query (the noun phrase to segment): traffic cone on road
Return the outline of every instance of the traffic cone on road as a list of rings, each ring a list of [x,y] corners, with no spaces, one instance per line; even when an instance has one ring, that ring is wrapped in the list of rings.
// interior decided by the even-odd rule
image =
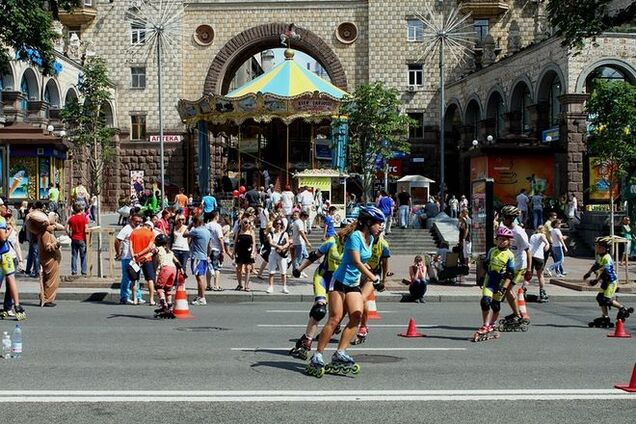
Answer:
[[[523,288],[519,288],[517,294],[517,303],[518,307],[523,319],[529,320],[529,317],[526,304]]]
[[[616,388],[629,392],[636,392],[636,363],[635,365],[632,374],[631,379],[629,384],[623,384],[615,385],[615,389]]]
[[[367,314],[367,319],[370,320],[378,320],[382,319],[379,313],[378,313],[376,301],[375,290],[374,290],[370,295],[367,301],[367,305],[368,309]]]
[[[610,333],[607,337],[618,338],[632,338],[631,334],[627,332],[624,328],[624,324],[623,320],[616,320],[616,326],[615,331],[614,333]]]
[[[406,333],[399,333],[398,335],[402,337],[409,337],[407,338],[416,337],[425,337],[425,335],[421,333],[417,332],[417,328],[415,322],[413,318],[412,317],[409,321],[408,328]]]
[[[174,312],[176,319],[194,319],[194,316],[190,313],[188,303],[188,299],[184,284],[178,284],[175,296],[175,301]]]

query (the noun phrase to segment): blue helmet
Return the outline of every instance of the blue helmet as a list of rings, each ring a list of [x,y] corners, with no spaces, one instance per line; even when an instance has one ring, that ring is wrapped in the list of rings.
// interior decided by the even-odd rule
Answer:
[[[384,214],[381,210],[374,206],[366,206],[361,208],[358,217],[358,221],[362,222],[367,221],[382,223],[384,223],[386,218]]]

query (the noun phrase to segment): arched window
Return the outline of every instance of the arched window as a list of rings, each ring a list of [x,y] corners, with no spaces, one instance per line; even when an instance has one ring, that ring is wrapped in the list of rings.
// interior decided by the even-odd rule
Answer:
[[[558,77],[555,76],[551,83],[550,88],[548,99],[548,110],[549,122],[551,126],[556,126],[559,124],[561,109],[559,98],[561,94],[561,83]]]
[[[609,66],[600,66],[590,73],[586,79],[586,92],[590,93],[593,89],[594,82],[595,80],[618,81],[627,81],[626,74],[622,71],[616,68]]]
[[[28,108],[29,90],[29,84],[27,79],[24,75],[21,81],[20,89],[21,91],[24,96],[23,100],[21,102],[21,109],[25,110]]]
[[[488,101],[487,113],[487,117],[492,127],[490,128],[494,133],[493,135],[496,137],[500,137],[503,135],[505,126],[504,114],[505,112],[505,105],[502,97],[498,92],[494,92],[490,97]]]
[[[476,100],[471,100],[467,107],[466,116],[466,124],[470,129],[471,133],[468,134],[472,137],[470,141],[474,140],[478,140],[480,135],[479,132],[479,123],[481,119],[481,114],[479,105]]]
[[[511,127],[513,131],[519,134],[526,133],[531,130],[530,113],[528,108],[532,104],[532,100],[530,90],[527,84],[522,81],[515,86],[511,102],[511,113]]]

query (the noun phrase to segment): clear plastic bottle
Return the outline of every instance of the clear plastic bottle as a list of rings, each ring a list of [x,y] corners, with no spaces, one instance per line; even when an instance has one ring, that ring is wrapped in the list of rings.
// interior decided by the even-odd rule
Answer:
[[[12,344],[10,336],[7,331],[3,331],[2,344],[2,357],[5,359],[10,359],[11,357]]]
[[[12,342],[12,347],[11,349],[12,357],[17,359],[21,358],[22,354],[22,332],[21,327],[18,323],[14,330],[11,338]]]

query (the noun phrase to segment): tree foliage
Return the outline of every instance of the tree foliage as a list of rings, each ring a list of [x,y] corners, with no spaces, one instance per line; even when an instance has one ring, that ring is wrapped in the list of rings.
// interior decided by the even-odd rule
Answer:
[[[83,74],[77,86],[83,102],[77,100],[67,103],[62,112],[62,116],[68,131],[68,138],[74,146],[88,150],[88,158],[90,178],[90,193],[101,194],[104,166],[112,159],[114,151],[112,141],[116,132],[114,128],[108,126],[105,117],[103,107],[112,97],[110,89],[111,85],[107,75],[107,69],[104,60],[98,57],[92,57],[86,61]]]
[[[562,45],[579,50],[584,46],[586,38],[594,38],[602,33],[613,29],[624,24],[633,23],[636,13],[636,2],[625,0],[549,0],[547,9],[550,22],[556,30],[556,34],[564,38]]]
[[[74,8],[83,5],[83,0],[50,0],[46,2],[42,0],[0,0],[0,69],[5,69],[13,58],[10,52],[9,47],[15,50],[18,59],[28,61],[33,65],[41,67],[44,74],[48,75],[53,73],[55,60],[54,55],[54,41],[60,36],[54,32],[52,26],[52,20],[58,18],[60,10],[70,11]]]
[[[350,133],[349,154],[350,169],[359,171],[362,175],[363,189],[369,200],[373,184],[376,159],[387,161],[394,156],[395,152],[409,153],[408,132],[409,125],[413,125],[417,123],[399,111],[401,104],[398,90],[393,88],[387,88],[382,81],[359,86],[341,109],[342,113],[348,116]]]
[[[611,214],[611,222],[610,231],[613,236],[614,224],[613,206],[615,197],[618,193],[618,184],[621,178],[625,176],[636,161],[636,88],[627,82],[617,81],[596,80],[590,97],[586,104],[590,131],[587,138],[587,151],[594,165],[600,169],[599,175],[608,182],[610,196]]]

